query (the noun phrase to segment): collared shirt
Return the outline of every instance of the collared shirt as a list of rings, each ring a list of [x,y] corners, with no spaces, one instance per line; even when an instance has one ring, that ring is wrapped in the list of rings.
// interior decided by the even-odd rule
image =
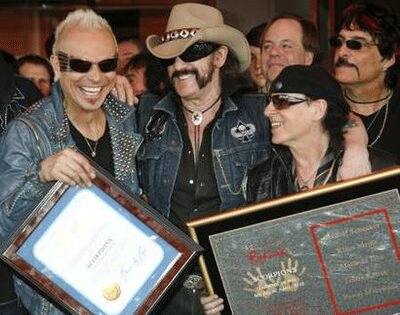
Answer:
[[[176,181],[171,201],[171,212],[174,220],[178,219],[177,223],[186,221],[192,218],[220,208],[221,201],[218,190],[213,164],[211,146],[211,135],[216,119],[209,123],[204,130],[202,143],[200,149],[197,163],[195,164],[191,142],[188,134],[186,121],[181,108],[177,112],[177,122],[182,134],[183,148]]]

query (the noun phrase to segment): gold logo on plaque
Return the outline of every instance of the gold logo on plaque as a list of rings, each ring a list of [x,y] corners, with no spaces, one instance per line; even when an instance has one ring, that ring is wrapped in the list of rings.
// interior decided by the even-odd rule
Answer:
[[[248,277],[243,278],[243,280],[248,286],[244,287],[242,290],[250,292],[256,297],[268,298],[272,295],[278,292],[294,293],[302,286],[304,286],[304,282],[300,279],[306,269],[304,266],[299,271],[299,264],[297,260],[291,261],[293,260],[289,257],[286,264],[285,261],[280,261],[281,269],[273,272],[265,273],[261,271],[260,267],[256,267],[256,273],[254,274],[249,271],[246,273]]]
[[[112,283],[111,285],[107,286],[103,289],[103,294],[104,298],[110,301],[113,301],[119,298],[121,293],[121,290],[119,285],[117,284],[119,283]]]

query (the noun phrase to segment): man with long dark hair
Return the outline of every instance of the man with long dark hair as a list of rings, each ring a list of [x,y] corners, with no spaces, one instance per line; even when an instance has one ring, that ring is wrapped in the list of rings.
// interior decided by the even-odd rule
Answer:
[[[345,9],[338,24],[336,35],[329,41],[334,50],[334,72],[336,80],[340,83],[344,91],[344,95],[350,106],[351,111],[361,117],[367,130],[369,139],[368,146],[390,152],[400,158],[400,147],[398,143],[398,123],[400,119],[400,91],[397,84],[400,60],[400,23],[398,18],[392,10],[380,5],[368,3],[364,4],[353,4]]]
[[[238,95],[234,93],[241,87],[241,73],[247,69],[250,63],[250,50],[244,35],[239,31],[225,24],[221,13],[215,8],[201,4],[188,3],[173,6],[165,33],[161,36],[153,35],[147,38],[147,47],[151,53],[159,59],[167,69],[172,89],[163,99],[153,106],[149,119],[142,117],[143,133],[145,140],[138,155],[141,185],[151,205],[166,216],[177,225],[182,227],[184,222],[197,216],[241,205],[245,202],[242,189],[242,180],[248,168],[267,156],[269,144],[267,140],[269,132],[268,124],[262,114],[266,99],[264,95]],[[185,314],[202,314],[203,312],[193,291],[199,291],[201,279],[194,273],[186,278],[178,293],[182,297],[176,298],[163,310],[164,313]],[[146,95],[139,107],[146,106]]]

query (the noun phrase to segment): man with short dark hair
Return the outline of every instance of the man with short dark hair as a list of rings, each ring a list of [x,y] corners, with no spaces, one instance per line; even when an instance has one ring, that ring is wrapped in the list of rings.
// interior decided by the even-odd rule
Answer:
[[[283,14],[275,17],[271,21],[266,27],[261,37],[261,51],[263,71],[266,78],[269,83],[273,81],[284,67],[297,64],[304,65],[310,65],[314,63],[318,63],[321,55],[318,34],[315,25],[310,21],[300,16],[292,14]]]
[[[268,23],[263,23],[254,27],[246,34],[246,38],[249,43],[251,54],[251,62],[247,72],[250,78],[251,85],[250,91],[258,92],[263,93],[267,93],[266,79],[262,69],[260,41],[262,35],[267,24]]]
[[[38,55],[34,54],[29,54],[18,58],[17,63],[18,69],[17,67],[18,74],[32,81],[39,90],[44,97],[46,97],[50,95],[52,84],[54,80],[54,72],[50,63],[44,58]]]
[[[341,85],[344,91],[344,95],[353,113],[357,114],[363,121],[369,137],[368,146],[390,152],[400,158],[400,147],[398,143],[398,123],[400,119],[400,92],[397,83],[400,60],[400,24],[395,12],[381,5],[375,4],[355,4],[349,6],[343,11],[337,27],[337,34],[329,41],[334,49],[334,74],[336,79]]]
[[[132,58],[138,54],[143,50],[143,46],[139,39],[135,38],[123,38],[118,41],[118,62],[117,73],[119,74],[123,74],[123,71],[126,65],[129,61]]]

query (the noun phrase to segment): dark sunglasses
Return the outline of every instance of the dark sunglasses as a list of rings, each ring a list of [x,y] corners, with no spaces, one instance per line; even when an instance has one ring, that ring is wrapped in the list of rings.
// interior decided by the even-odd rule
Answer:
[[[340,48],[344,43],[348,49],[355,50],[359,50],[363,47],[376,46],[378,44],[365,42],[361,40],[353,39],[345,40],[337,36],[335,36],[330,38],[329,42],[330,42],[331,47],[336,48]]]
[[[99,62],[92,62],[75,58],[73,58],[67,54],[60,51],[56,53],[59,60],[60,66],[60,71],[65,72],[70,72],[72,71],[80,73],[87,73],[91,68],[93,64],[97,64],[101,72],[105,73],[115,71],[117,67],[118,63],[118,58],[116,57],[108,59],[103,60]]]
[[[299,104],[304,102],[308,102],[311,100],[310,99],[306,97],[304,98],[296,97],[288,95],[281,94],[276,94],[274,95],[270,95],[269,98],[272,102],[275,108],[279,110],[288,108],[291,106]]]
[[[179,57],[182,61],[187,62],[193,62],[201,59],[206,57],[215,51],[221,46],[219,45],[214,43],[204,42],[196,42],[187,48]],[[163,65],[167,67],[175,63],[176,57],[175,58],[165,59],[159,59]]]

